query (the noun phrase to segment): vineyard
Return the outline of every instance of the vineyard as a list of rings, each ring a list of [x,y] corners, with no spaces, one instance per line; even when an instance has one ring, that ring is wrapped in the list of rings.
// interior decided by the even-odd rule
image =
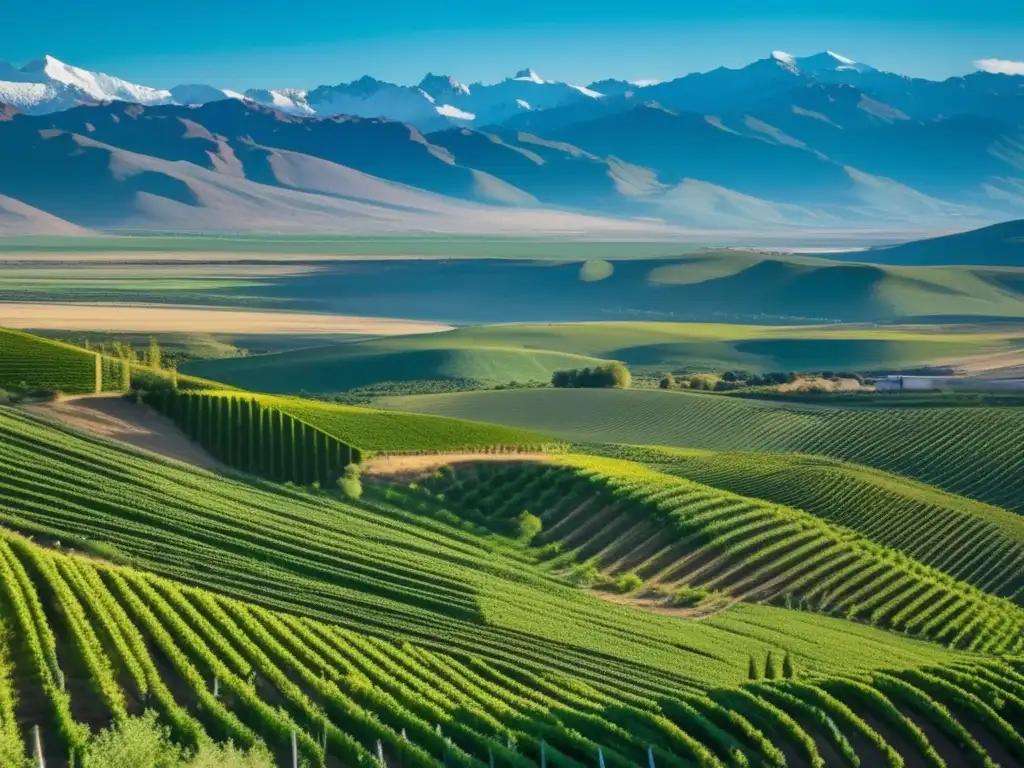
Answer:
[[[912,557],[990,593],[1007,597],[1024,606],[1024,519],[1019,515],[874,469],[820,457],[774,454],[726,453],[664,448],[624,448],[611,451],[616,456],[641,462],[664,473],[674,474],[733,492],[803,509],[821,518],[857,531],[871,540],[903,551]]]
[[[790,649],[808,674],[852,674],[879,667],[946,663],[956,657],[942,647],[817,614],[756,605],[742,605],[698,624],[610,603],[558,582],[498,553],[484,539],[387,504],[343,503],[329,493],[231,480],[148,457],[53,426],[37,418],[0,407],[0,525],[186,583],[274,609],[419,644],[431,649],[466,654],[542,674],[570,674],[608,691],[644,695],[734,684],[744,679],[748,654]]]
[[[1012,407],[858,408],[772,402],[694,393],[595,390],[569,391],[547,389],[464,393],[383,398],[379,406],[395,410],[483,420],[542,432],[577,442],[676,446],[711,450],[816,454],[859,463],[921,481],[1016,512],[1024,512],[1024,457],[1019,438],[1024,432],[1024,408]]]
[[[47,388],[70,394],[83,394],[94,393],[103,389],[108,366],[102,365],[100,356],[84,349],[19,332],[0,328],[0,388]]]
[[[615,697],[574,679],[555,680],[483,661],[390,641],[216,595],[132,570],[47,551],[19,537],[0,535],[0,616],[12,633],[0,646],[0,756],[13,768],[36,749],[34,731],[48,765],[101,768],[92,760],[98,730],[154,710],[178,743],[194,748],[208,738],[258,751],[264,744],[287,765],[292,747],[306,765],[498,766],[625,766],[826,765],[838,757],[850,765],[960,764],[963,759],[1011,766],[1024,757],[1024,740],[1011,724],[1024,713],[1024,676],[1013,662],[965,660],[937,667],[876,671],[861,676],[801,681],[795,669],[764,660],[765,673],[773,679],[688,694]]]
[[[536,546],[555,545],[560,556],[551,562],[575,576],[584,562],[613,579],[632,574],[631,593],[653,592],[671,600],[673,595],[700,590],[711,601],[745,600],[774,603],[845,617],[971,651],[1024,654],[1024,609],[955,579],[938,570],[801,511],[737,495],[649,470],[628,461],[570,456],[557,459],[566,467],[513,463],[497,469],[492,465],[442,473],[403,497],[407,503],[419,496],[459,510],[478,523],[517,517],[526,509],[539,517],[544,529],[535,540]],[[1022,576],[1018,568],[1011,576],[1015,587]]]
[[[554,443],[541,435],[510,428],[446,418],[402,414],[305,400],[231,391],[214,391],[203,388],[184,391],[161,387],[146,396],[147,401],[173,420],[181,430],[227,465],[274,480],[323,485],[334,483],[348,464],[359,463],[365,454],[470,451],[510,453],[551,448]]]

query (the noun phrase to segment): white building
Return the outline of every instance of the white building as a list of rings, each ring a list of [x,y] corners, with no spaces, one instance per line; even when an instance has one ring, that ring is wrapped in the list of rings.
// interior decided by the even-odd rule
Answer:
[[[964,376],[892,375],[876,379],[876,391],[924,391],[947,390],[989,392],[1024,391],[1024,379],[987,379]]]

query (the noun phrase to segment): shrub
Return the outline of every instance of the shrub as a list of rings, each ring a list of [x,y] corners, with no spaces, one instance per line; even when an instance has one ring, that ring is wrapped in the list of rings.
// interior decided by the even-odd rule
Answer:
[[[672,595],[670,602],[670,606],[677,607],[690,608],[698,605],[708,597],[709,593],[707,590],[695,587],[683,586],[677,589]]]
[[[764,675],[765,679],[772,680],[778,679],[781,677],[777,662],[773,653],[769,651],[766,657],[765,666],[765,671]]]
[[[663,376],[659,382],[659,387],[662,389],[672,389],[676,387],[676,382],[675,377],[670,373],[668,373]]]
[[[570,571],[567,578],[570,583],[576,586],[588,588],[594,586],[602,581],[602,576],[594,563],[590,562],[577,565]]]
[[[517,536],[523,543],[529,543],[535,539],[540,533],[543,527],[542,521],[536,516],[524,510],[516,519],[516,530]]]
[[[794,664],[790,653],[787,651],[784,656],[782,667],[782,674],[785,679],[795,679],[797,676]]]
[[[362,486],[360,476],[359,466],[355,464],[349,464],[345,469],[342,475],[337,481],[339,488],[344,496],[350,499],[359,499],[362,495]]]
[[[630,371],[625,365],[619,362],[613,362],[591,368],[560,370],[553,373],[551,381],[552,386],[558,388],[616,388],[623,389],[631,387],[632,379]]]
[[[753,655],[749,655],[748,660],[748,679],[753,681],[760,680],[760,670],[757,661]]]
[[[618,577],[615,583],[616,590],[621,594],[626,594],[635,591],[643,586],[644,582],[634,571],[630,571]]]

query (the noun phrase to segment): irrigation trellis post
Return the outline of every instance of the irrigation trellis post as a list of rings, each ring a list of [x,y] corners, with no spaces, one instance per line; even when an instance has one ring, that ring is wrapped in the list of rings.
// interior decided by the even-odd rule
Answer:
[[[386,764],[384,756],[382,743],[380,739],[376,739],[376,754],[378,762],[382,766],[386,766]]]
[[[546,747],[546,742],[542,739],[540,743],[540,768],[547,768]]]
[[[603,752],[601,748],[602,747],[598,747],[598,762],[599,768],[605,768],[605,761],[603,756]]]
[[[291,733],[291,744],[292,762],[293,768],[298,768],[299,766],[298,758],[297,737],[296,731],[293,729]]]
[[[33,756],[37,764],[38,768],[45,768],[45,761],[42,746],[40,729],[38,725],[34,725],[32,729],[33,749]]]
[[[656,768],[655,763],[654,755],[652,746],[649,746],[648,751],[648,768]]]

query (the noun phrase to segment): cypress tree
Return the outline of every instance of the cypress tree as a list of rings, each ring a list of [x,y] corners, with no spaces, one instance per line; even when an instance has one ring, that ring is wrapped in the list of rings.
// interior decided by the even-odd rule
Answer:
[[[778,666],[773,654],[770,650],[766,657],[764,678],[770,680],[774,680],[780,677]]]
[[[797,675],[793,661],[790,652],[787,650],[784,656],[782,667],[782,674],[785,679],[795,679]]]
[[[755,657],[751,654],[748,659],[748,679],[754,681],[758,680],[760,677],[760,670]]]

